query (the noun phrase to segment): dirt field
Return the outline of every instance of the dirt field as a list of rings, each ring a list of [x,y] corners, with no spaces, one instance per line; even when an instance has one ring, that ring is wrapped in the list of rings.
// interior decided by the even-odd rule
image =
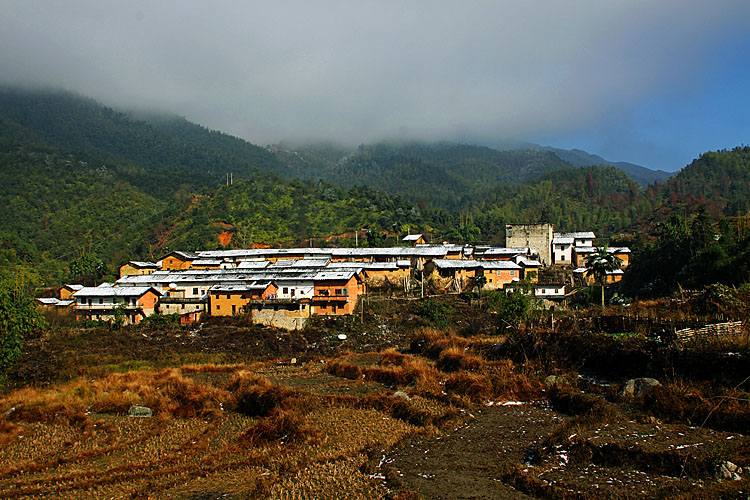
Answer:
[[[199,327],[155,332],[140,329],[56,331],[26,343],[24,358],[8,375],[8,386],[0,400],[0,498],[352,499],[464,499],[473,498],[636,499],[748,499],[750,494],[750,400],[742,372],[747,353],[735,351],[724,365],[727,376],[692,380],[667,378],[683,354],[651,356],[650,373],[661,373],[663,384],[632,398],[620,393],[624,377],[603,381],[577,371],[588,366],[599,376],[606,359],[614,373],[627,373],[627,364],[649,354],[630,341],[611,342],[605,338],[500,337],[487,326],[491,319],[455,301],[452,330],[436,329],[417,316],[411,302],[394,311],[374,310],[359,323],[353,318],[322,322],[299,333],[244,325],[241,321],[209,322]],[[688,353],[698,364],[726,358],[715,351]],[[150,408],[152,417],[127,416],[134,404]],[[580,352],[588,352],[586,359],[576,364]]]

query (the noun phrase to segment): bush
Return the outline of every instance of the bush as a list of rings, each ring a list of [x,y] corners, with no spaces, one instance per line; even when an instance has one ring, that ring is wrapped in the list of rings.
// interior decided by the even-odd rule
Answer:
[[[488,294],[487,301],[489,310],[497,313],[502,327],[507,326],[516,326],[527,318],[532,308],[532,299],[529,295],[518,292],[507,293],[503,291],[496,291]]]
[[[454,312],[453,308],[434,299],[426,299],[421,302],[419,315],[437,327],[442,328],[449,326],[450,322],[449,321],[448,316]]]
[[[32,299],[24,294],[20,289],[3,279],[0,283],[0,373],[4,372],[20,355],[24,337],[35,330],[44,328],[44,322]]]
[[[241,373],[236,375],[230,384],[229,389],[234,394],[230,403],[230,408],[249,417],[268,416],[273,411],[279,409],[288,409],[298,406],[304,406],[304,400],[293,390],[274,384],[264,377],[260,376],[253,376],[249,377]]]

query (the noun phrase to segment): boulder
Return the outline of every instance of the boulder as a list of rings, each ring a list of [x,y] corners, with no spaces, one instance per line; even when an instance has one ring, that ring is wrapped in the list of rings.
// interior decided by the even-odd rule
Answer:
[[[622,394],[626,396],[636,396],[642,393],[648,389],[657,386],[661,385],[659,381],[655,379],[651,378],[637,378],[635,379],[628,380],[622,390]]]
[[[151,408],[144,406],[134,405],[129,408],[128,416],[133,417],[145,417],[149,418],[153,416],[153,413]]]
[[[717,473],[717,477],[720,479],[729,480],[741,480],[742,469],[735,464],[729,461],[724,461],[719,465]]]
[[[546,388],[551,388],[555,386],[563,385],[563,381],[561,377],[555,375],[551,375],[547,377],[546,377],[543,383]]]

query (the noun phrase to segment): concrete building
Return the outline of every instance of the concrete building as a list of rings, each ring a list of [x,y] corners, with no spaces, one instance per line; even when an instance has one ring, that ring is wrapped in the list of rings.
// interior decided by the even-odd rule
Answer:
[[[505,246],[510,248],[515,247],[527,247],[532,249],[538,253],[539,261],[546,266],[553,264],[552,259],[551,252],[553,236],[553,228],[551,224],[547,223],[540,223],[536,224],[506,224],[506,237]]]

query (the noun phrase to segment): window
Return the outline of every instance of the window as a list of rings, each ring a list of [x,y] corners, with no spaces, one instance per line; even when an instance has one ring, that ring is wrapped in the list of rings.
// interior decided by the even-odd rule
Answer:
[[[193,288],[193,295],[198,295],[198,288]]]
[[[99,300],[99,304],[103,304],[103,300],[101,297]]]
[[[236,314],[236,306],[234,305],[232,305],[232,313],[233,315]]]
[[[509,274],[511,275],[509,276],[515,276],[515,270],[511,270]]]
[[[335,292],[336,295],[342,295],[342,290],[340,289],[336,289]]]
[[[283,287],[282,292],[283,294],[287,294],[288,293],[288,289],[287,287]]]
[[[227,299],[229,300],[231,298],[229,293],[228,295],[227,293],[226,298]]]
[[[219,306],[217,303],[216,308],[217,311],[220,310],[220,304]]]

